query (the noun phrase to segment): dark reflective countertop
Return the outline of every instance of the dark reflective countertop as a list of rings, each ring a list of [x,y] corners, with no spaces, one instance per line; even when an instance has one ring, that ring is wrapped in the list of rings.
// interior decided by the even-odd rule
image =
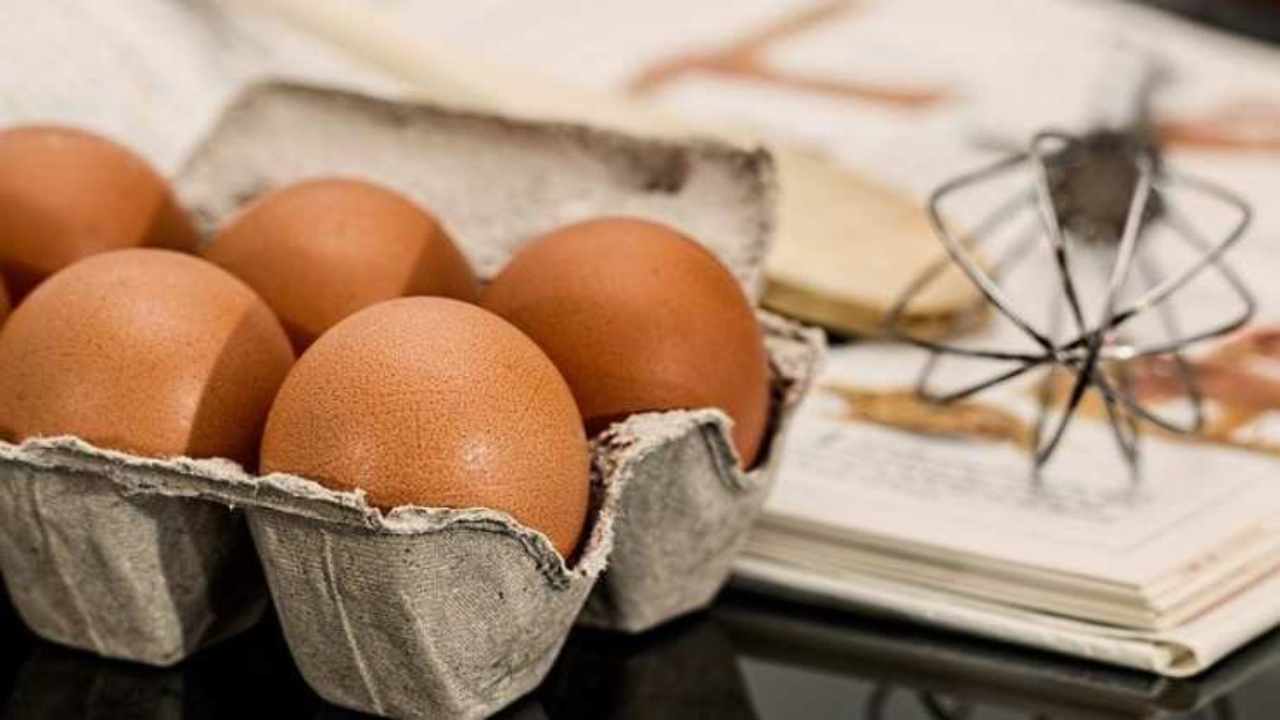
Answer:
[[[637,638],[576,630],[544,685],[501,716],[508,720],[575,718],[760,718],[973,720],[1085,718],[1185,718],[1259,720],[1280,716],[1280,632],[1263,637],[1199,679],[1169,680],[883,620],[827,611],[729,590],[711,610]],[[277,625],[268,620],[248,633],[203,652],[175,668],[160,670],[101,659],[34,639],[16,617],[6,597],[0,596],[0,717],[4,720],[247,718],[253,717],[329,719],[360,717],[322,702],[306,685],[294,667]]]

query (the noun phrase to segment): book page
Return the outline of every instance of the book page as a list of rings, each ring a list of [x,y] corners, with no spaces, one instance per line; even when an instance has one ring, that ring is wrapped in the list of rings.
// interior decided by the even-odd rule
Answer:
[[[808,601],[887,614],[934,626],[1173,677],[1186,677],[1199,674],[1233,651],[1272,628],[1280,617],[1280,575],[1274,574],[1233,597],[1231,603],[1225,603],[1182,626],[1158,632],[1126,630],[1104,625],[1078,622],[999,604],[961,598],[952,594],[865,577],[852,578],[811,573],[780,563],[745,556],[736,564],[737,584]]]

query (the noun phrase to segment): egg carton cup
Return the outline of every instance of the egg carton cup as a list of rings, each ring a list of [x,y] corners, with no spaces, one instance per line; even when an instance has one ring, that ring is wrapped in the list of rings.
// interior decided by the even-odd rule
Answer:
[[[337,705],[396,718],[484,718],[535,688],[548,672],[609,553],[618,493],[612,478],[594,477],[591,527],[579,557],[570,568],[544,535],[492,510],[401,507],[385,513],[368,505],[362,492],[335,492],[304,478],[282,474],[253,477],[229,461],[143,458],[92,446],[74,437],[57,437],[0,445],[0,561],[13,603],[29,626],[44,638],[112,657],[165,666],[251,622],[262,611],[260,577],[233,572],[255,561],[250,536],[293,657],[306,680],[325,699]],[[240,596],[240,606],[209,599]]]
[[[198,649],[251,626],[261,617],[269,602],[243,514],[213,504],[150,494],[122,493],[115,477],[128,488],[134,473],[121,456],[104,455],[72,438],[29,441],[20,446],[0,442],[0,567],[12,601],[29,628],[46,639],[111,657],[160,666],[172,665]]]
[[[733,562],[772,487],[792,414],[811,386],[820,367],[825,345],[823,334],[763,311],[757,312],[766,337],[772,380],[772,409],[760,460],[750,472],[742,472],[730,435],[732,423],[724,413],[714,408],[639,414],[613,425],[593,441],[598,472],[623,487],[619,516],[615,524],[615,544],[608,566],[594,589],[578,622],[585,626],[637,633],[709,606],[730,575]]]

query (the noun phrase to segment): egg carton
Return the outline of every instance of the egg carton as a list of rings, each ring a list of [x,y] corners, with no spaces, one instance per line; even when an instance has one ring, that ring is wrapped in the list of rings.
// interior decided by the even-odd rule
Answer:
[[[166,666],[249,625],[262,613],[262,576],[238,571],[259,560],[292,654],[302,674],[321,696],[335,704],[396,718],[485,717],[535,688],[550,668],[610,550],[620,486],[596,472],[593,482],[592,526],[579,559],[569,568],[544,535],[520,525],[506,514],[490,510],[403,507],[384,513],[368,505],[362,492],[336,492],[302,478],[279,473],[256,478],[227,460],[151,459],[94,447],[72,436],[0,445],[0,560],[13,603],[32,631],[47,639],[107,656]]]
[[[768,490],[791,412],[812,381],[821,352],[821,334],[761,312],[773,374],[773,411],[762,461],[749,473],[739,471],[724,414],[714,409],[645,414],[618,423],[593,441],[593,522],[584,549],[572,567],[566,566],[544,536],[494,511],[400,508],[384,514],[366,504],[361,493],[335,493],[302,478],[280,475],[254,477],[226,460],[152,459],[96,448],[74,438],[32,439],[18,446],[0,443],[0,567],[15,605],[33,631],[49,639],[114,657],[167,666],[250,625],[264,612],[268,590],[299,668],[320,695],[339,705],[393,717],[482,717],[529,691],[545,676],[575,617],[593,625],[637,631],[707,605],[728,576],[730,562]],[[735,274],[753,301],[759,299],[762,260],[772,232],[773,167],[766,154],[700,141],[648,140],[569,125],[517,121],[286,83],[252,87],[231,106],[180,172],[175,188],[206,234],[261,192],[306,178],[334,174],[366,178],[400,191],[436,214],[484,279],[497,273],[520,243],[563,224],[598,215],[634,215],[673,225],[701,241]]]

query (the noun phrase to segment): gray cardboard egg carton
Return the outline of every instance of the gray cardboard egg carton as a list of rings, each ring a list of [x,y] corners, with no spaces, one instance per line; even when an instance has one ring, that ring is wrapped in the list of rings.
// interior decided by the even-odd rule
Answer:
[[[303,479],[282,475],[255,477],[224,460],[148,459],[95,448],[73,438],[35,439],[16,446],[0,443],[0,567],[16,608],[34,631],[48,639],[118,658],[165,666],[253,624],[265,610],[268,589],[294,657],[308,682],[332,703],[392,717],[483,717],[524,695],[544,678],[575,618],[594,625],[636,632],[706,605],[728,576],[730,562],[769,488],[789,416],[813,378],[821,351],[821,335],[761,312],[773,373],[773,415],[763,460],[748,474],[738,470],[724,414],[712,409],[642,414],[616,425],[594,441],[592,530],[574,567],[567,567],[543,536],[494,511],[402,508],[384,514],[366,505],[360,493],[335,493]],[[732,270],[755,300],[772,226],[773,168],[766,155],[709,143],[653,141],[560,124],[520,122],[277,82],[252,88],[233,104],[182,170],[175,185],[207,233],[259,193],[304,178],[333,174],[361,177],[395,188],[435,212],[484,279],[496,273],[522,241],[562,224],[594,215],[627,214],[668,222],[699,239]]]
[[[547,673],[609,553],[620,486],[596,473],[591,530],[575,566],[569,569],[544,535],[516,524],[508,515],[484,509],[398,508],[385,514],[367,505],[361,492],[334,492],[306,479],[280,474],[257,477],[224,460],[152,459],[96,448],[72,437],[0,445],[0,559],[13,603],[30,628],[47,639],[114,657],[167,666],[208,644],[249,626],[263,612],[263,570],[292,654],[305,678],[321,695],[335,704],[397,718],[485,717],[533,689]],[[250,535],[262,567],[256,569]]]

